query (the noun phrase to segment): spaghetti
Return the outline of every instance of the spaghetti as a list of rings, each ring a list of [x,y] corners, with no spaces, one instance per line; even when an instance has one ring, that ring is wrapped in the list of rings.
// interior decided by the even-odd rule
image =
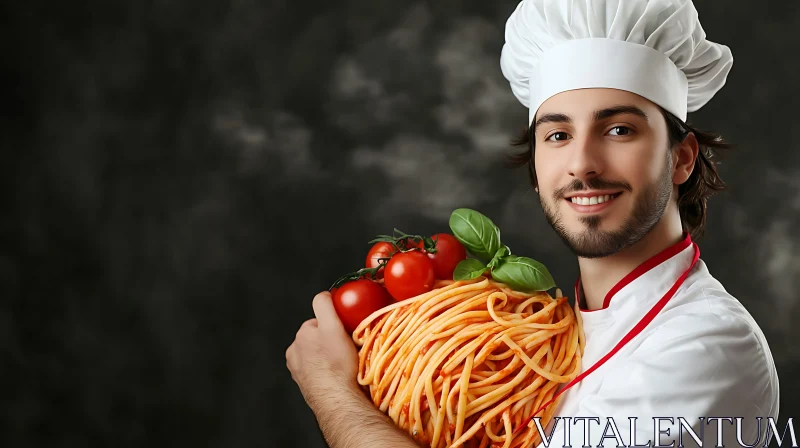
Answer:
[[[553,398],[560,384],[569,382],[579,374],[584,345],[584,337],[580,318],[558,291],[555,299],[545,292],[521,293],[491,279],[480,277],[467,281],[439,281],[432,291],[381,309],[364,320],[353,333],[353,339],[360,348],[358,382],[368,387],[373,403],[419,442],[434,448],[462,446],[517,448],[540,443],[540,437],[536,427],[527,421],[535,411]],[[560,397],[540,414],[542,427],[547,427],[559,402]],[[515,433],[511,430],[527,424],[528,431]]]

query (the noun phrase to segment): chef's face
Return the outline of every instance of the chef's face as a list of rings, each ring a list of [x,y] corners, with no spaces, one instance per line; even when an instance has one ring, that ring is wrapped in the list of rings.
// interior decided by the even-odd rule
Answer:
[[[548,221],[569,247],[580,257],[592,258],[609,256],[636,243],[657,224],[663,215],[673,191],[672,154],[670,150],[667,126],[658,106],[636,94],[614,89],[582,89],[561,93],[547,100],[538,110],[535,119],[535,165],[541,203]]]

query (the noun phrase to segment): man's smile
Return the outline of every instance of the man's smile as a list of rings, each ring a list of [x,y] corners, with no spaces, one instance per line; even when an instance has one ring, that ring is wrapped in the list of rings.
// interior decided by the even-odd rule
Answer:
[[[609,193],[605,192],[578,192],[568,195],[569,196],[564,198],[572,209],[579,213],[596,213],[612,205],[622,192]]]

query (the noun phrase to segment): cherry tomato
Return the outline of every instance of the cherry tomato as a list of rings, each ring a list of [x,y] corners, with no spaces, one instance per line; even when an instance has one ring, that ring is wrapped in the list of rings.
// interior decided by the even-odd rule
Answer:
[[[333,294],[333,301],[334,307],[347,332],[351,334],[363,320],[374,312],[392,303],[392,298],[384,287],[374,281],[365,279],[361,279],[349,282],[338,287],[335,294]]]
[[[374,268],[378,266],[380,258],[390,258],[394,252],[394,246],[388,242],[379,242],[372,246],[372,247],[368,253],[366,259],[366,268]],[[382,268],[377,271],[377,278],[383,278],[384,273],[384,269]]]
[[[400,301],[419,295],[432,290],[436,279],[433,263],[423,251],[413,250],[413,251],[397,253],[390,260],[385,268],[384,281],[386,288],[395,300]]]
[[[466,249],[453,235],[445,233],[439,233],[431,237],[436,243],[436,253],[427,254],[432,261],[437,279],[449,280],[453,280],[453,273],[459,262],[467,258],[467,254]]]

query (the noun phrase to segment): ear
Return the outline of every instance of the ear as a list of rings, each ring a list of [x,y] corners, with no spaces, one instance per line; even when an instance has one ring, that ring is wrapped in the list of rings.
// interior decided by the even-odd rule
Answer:
[[[686,182],[692,174],[699,151],[699,145],[696,137],[693,133],[689,133],[685,139],[676,146],[673,161],[673,184],[680,185]]]

